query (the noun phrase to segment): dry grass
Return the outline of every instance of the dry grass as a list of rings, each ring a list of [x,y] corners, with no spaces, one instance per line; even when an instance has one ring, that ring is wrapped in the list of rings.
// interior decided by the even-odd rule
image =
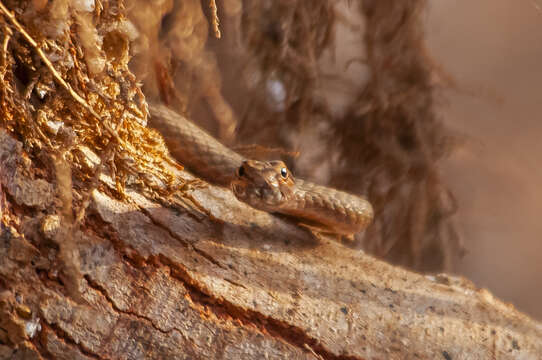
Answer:
[[[72,170],[78,195],[75,199],[84,199],[99,184],[97,180],[103,171],[112,176],[116,184],[116,195],[122,198],[127,182],[138,183],[150,192],[165,193],[176,180],[167,167],[167,150],[162,140],[153,130],[146,127],[146,103],[134,76],[129,74],[127,70],[129,36],[123,29],[124,20],[119,14],[118,2],[111,2],[90,12],[79,10],[67,1],[59,10],[58,2],[39,11],[51,14],[30,18],[35,11],[32,3],[11,2],[1,6],[2,18],[3,56],[0,71],[0,105],[3,115],[0,119],[2,126],[9,129],[24,142],[26,150],[31,154],[52,154],[67,162]],[[95,64],[101,61],[95,57],[106,59],[103,69],[98,75],[89,70],[89,63]],[[65,20],[66,28],[57,29],[53,21],[43,19]],[[24,25],[19,22],[13,14],[13,10],[23,14]],[[87,152],[93,152],[99,159],[98,164],[91,162]],[[49,30],[55,35],[43,38]],[[90,22],[90,15],[98,19]],[[102,48],[102,41],[109,45]]]

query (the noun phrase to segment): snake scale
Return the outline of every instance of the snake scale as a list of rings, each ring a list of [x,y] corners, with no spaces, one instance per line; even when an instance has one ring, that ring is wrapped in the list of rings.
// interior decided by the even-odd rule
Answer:
[[[160,104],[148,104],[151,116],[150,125],[162,133],[172,155],[190,170],[210,182],[223,186],[230,187],[237,198],[255,208],[273,213],[279,213],[296,218],[302,223],[323,232],[349,236],[364,230],[373,219],[373,209],[370,203],[361,197],[331,188],[311,183],[298,178],[294,178],[282,161],[271,161],[265,162],[247,159],[224,145],[200,128],[177,113]]]

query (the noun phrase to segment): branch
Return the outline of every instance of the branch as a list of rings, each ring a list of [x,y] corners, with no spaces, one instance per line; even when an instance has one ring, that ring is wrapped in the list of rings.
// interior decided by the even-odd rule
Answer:
[[[192,196],[212,217],[190,208],[164,207],[133,191],[128,191],[129,202],[121,202],[95,190],[83,230],[76,234],[81,260],[81,293],[87,304],[78,304],[70,299],[55,274],[55,264],[50,257],[44,229],[48,216],[39,214],[33,219],[27,217],[32,206],[6,183],[11,181],[22,188],[34,179],[20,175],[31,171],[28,162],[23,161],[22,146],[5,131],[0,131],[0,149],[1,183],[10,203],[4,215],[11,223],[2,225],[0,255],[0,282],[5,290],[1,301],[0,334],[8,334],[4,344],[55,357],[68,351],[87,358],[135,358],[143,354],[149,358],[264,358],[299,358],[348,359],[417,357],[438,359],[472,358],[535,358],[542,350],[540,325],[466,280],[445,275],[423,276],[390,265],[328,239],[315,240],[309,233],[272,215],[255,210],[237,201],[227,189],[210,186],[193,190]],[[41,331],[27,332],[28,324],[41,325]],[[179,172],[178,177],[190,179],[190,174]],[[44,204],[51,195],[43,191]]]

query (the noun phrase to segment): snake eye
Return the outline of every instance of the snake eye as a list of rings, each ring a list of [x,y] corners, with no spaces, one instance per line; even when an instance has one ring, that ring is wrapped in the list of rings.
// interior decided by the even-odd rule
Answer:
[[[239,177],[243,177],[245,173],[245,170],[243,166],[240,166],[237,172],[237,174]]]
[[[282,169],[281,167],[281,176],[285,179],[287,178],[288,174],[287,170],[284,166]]]

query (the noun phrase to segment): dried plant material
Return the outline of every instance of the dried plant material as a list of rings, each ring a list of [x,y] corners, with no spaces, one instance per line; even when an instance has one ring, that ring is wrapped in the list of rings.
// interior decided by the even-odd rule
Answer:
[[[221,33],[219,27],[218,8],[217,10],[216,0],[209,0],[210,2],[209,7],[210,5],[211,13],[211,24],[216,38],[219,39],[221,38]]]
[[[91,76],[102,72],[105,65],[105,57],[102,50],[102,38],[98,36],[96,28],[92,22],[92,18],[91,14],[85,13],[78,13],[76,17],[78,25],[78,32],[84,52],[88,70]],[[109,48],[114,48],[110,44]]]
[[[74,170],[74,175],[82,184],[87,179],[97,178],[85,164],[86,158],[77,154],[78,146],[83,145],[91,148],[101,156],[110,143],[114,143],[113,163],[105,164],[107,169],[114,164],[116,189],[122,197],[126,181],[148,185],[149,192],[154,194],[170,192],[170,187],[177,181],[167,168],[171,161],[168,156],[167,149],[155,132],[145,127],[145,107],[142,94],[135,82],[135,78],[127,76],[121,66],[126,66],[128,49],[127,40],[123,40],[125,26],[123,21],[111,23],[120,25],[118,29],[110,24],[106,27],[95,26],[88,16],[76,12],[66,15],[65,11],[70,11],[70,5],[58,0],[50,8],[56,15],[68,17],[71,23],[78,23],[81,48],[73,47],[63,52],[57,41],[69,41],[68,38],[61,40],[61,36],[70,37],[70,33],[57,34],[58,39],[45,41],[43,47],[53,55],[46,55],[42,47],[35,41],[6,7],[0,2],[0,10],[13,26],[16,32],[22,34],[27,43],[14,42],[11,50],[5,42],[4,79],[13,79],[13,64],[17,64],[17,74],[34,74],[22,94],[6,80],[2,85],[2,106],[6,115],[11,114],[11,118],[4,117],[2,121],[6,126],[23,135],[31,148],[46,148],[63,151]],[[54,91],[56,84],[60,85],[80,107],[68,108],[57,98],[50,96]],[[99,82],[89,77],[91,73],[102,72],[104,62],[102,45],[115,49],[116,53],[106,52],[111,59],[107,75],[101,76]],[[42,98],[38,108],[34,110],[22,105],[29,96]],[[45,66],[35,65],[29,56],[34,50]],[[117,12],[113,7],[109,7],[110,15],[102,11],[102,16],[111,16]],[[77,92],[69,82],[65,78],[76,84]],[[100,39],[107,39],[104,45]],[[96,183],[92,181],[90,190]]]
[[[31,3],[34,9],[35,10],[39,12],[40,11],[44,9],[47,4],[48,4],[49,0],[32,0]]]
[[[65,88],[76,101],[83,106],[92,114],[97,118],[100,118],[94,111],[80,95],[75,92],[72,88],[60,75],[56,70],[51,62],[48,58],[44,53],[37,43],[26,31],[19,23],[16,19],[14,15],[6,9],[2,2],[0,2],[0,11],[12,22],[15,27],[24,37],[30,44],[35,50],[54,76],[55,80],[59,82],[61,86]],[[62,3],[62,0],[58,0],[54,3]]]
[[[197,0],[173,1],[170,7],[161,6],[159,11],[155,11],[152,20],[147,19],[148,10],[145,4],[133,7],[130,12],[130,18],[149,43],[149,52],[139,53],[132,62],[133,69],[139,77],[146,80],[144,89],[147,96],[152,99],[160,98],[165,103],[183,115],[190,116],[193,109],[192,104],[202,101],[211,112],[219,130],[218,136],[225,142],[230,142],[234,136],[234,132],[237,122],[237,117],[224,97],[221,90],[221,77],[214,54],[205,49],[209,31],[209,21],[203,11],[201,2]]]
[[[344,117],[336,123],[334,134],[339,135],[345,165],[335,169],[336,179],[335,183],[352,191],[366,193],[376,209],[375,223],[364,240],[364,246],[372,252],[391,261],[419,269],[432,271],[451,268],[452,260],[461,252],[462,248],[450,217],[456,210],[455,200],[439,175],[438,163],[450,149],[451,137],[434,113],[434,92],[431,76],[432,66],[425,55],[421,14],[426,5],[424,0],[400,4],[393,1],[364,2],[359,8],[367,21],[365,40],[368,48],[366,62],[372,71],[370,80]]]
[[[227,16],[232,17],[239,16],[242,14],[243,6],[243,1],[241,0],[222,0],[222,3],[224,8],[224,12]]]
[[[44,28],[45,34],[55,38],[62,36],[63,33],[68,30],[69,21],[70,13],[69,9],[70,5],[70,0],[50,0],[49,16],[49,20]]]

